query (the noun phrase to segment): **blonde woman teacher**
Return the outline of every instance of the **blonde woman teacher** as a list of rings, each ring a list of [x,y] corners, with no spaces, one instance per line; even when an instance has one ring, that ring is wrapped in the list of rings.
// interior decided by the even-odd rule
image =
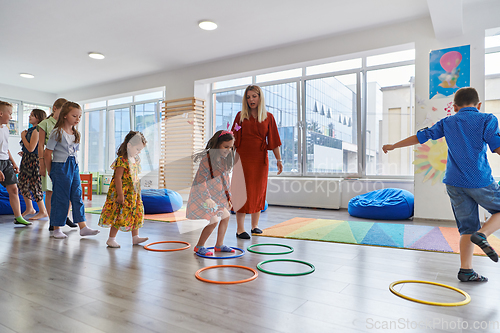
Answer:
[[[250,235],[245,231],[244,222],[246,214],[251,214],[251,233],[256,234],[262,233],[258,226],[261,211],[265,206],[269,165],[268,150],[272,150],[277,160],[278,175],[282,172],[283,168],[280,152],[281,143],[276,123],[273,115],[266,110],[262,90],[257,85],[251,85],[246,88],[243,98],[242,109],[236,116],[232,128],[235,139],[236,155],[231,187],[233,196],[232,201],[237,220],[237,230],[236,237],[243,239],[250,239]]]

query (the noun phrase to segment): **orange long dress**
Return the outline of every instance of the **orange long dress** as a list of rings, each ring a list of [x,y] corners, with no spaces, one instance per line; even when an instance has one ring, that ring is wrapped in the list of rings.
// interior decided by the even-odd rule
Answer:
[[[269,164],[268,155],[267,151],[281,146],[281,143],[276,123],[274,117],[271,113],[267,113],[267,119],[260,123],[251,116],[243,121],[240,120],[240,111],[236,116],[232,128],[235,138],[236,155],[232,178],[231,187],[233,209],[239,213],[245,213],[250,214],[258,212],[264,209],[266,196]]]

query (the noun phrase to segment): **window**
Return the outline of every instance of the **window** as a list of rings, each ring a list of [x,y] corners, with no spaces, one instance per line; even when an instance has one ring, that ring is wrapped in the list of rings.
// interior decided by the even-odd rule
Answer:
[[[486,30],[485,43],[485,101],[483,102],[482,109],[485,112],[494,114],[500,120],[500,28]],[[500,157],[495,153],[491,153],[489,149],[487,149],[488,155],[488,160],[492,169],[492,173],[494,177],[500,177]]]
[[[87,103],[83,105],[84,109],[85,110],[99,108],[105,108],[107,103],[105,102],[107,101],[97,101],[99,102],[95,102]]]
[[[9,122],[9,134],[12,135],[19,135],[19,131],[18,116],[20,108],[21,103],[10,102],[12,105],[12,118]]]
[[[297,68],[299,69],[295,69],[277,72],[259,75],[256,76],[256,82],[259,83],[273,81],[286,79],[298,77],[302,75],[302,68]]]
[[[264,92],[267,110],[274,115],[279,129],[282,143],[281,152],[284,165],[284,175],[294,175],[311,176],[319,175],[334,176],[406,176],[413,175],[413,154],[410,148],[402,149],[388,160],[380,150],[384,142],[396,142],[415,132],[414,117],[414,92],[413,79],[415,75],[415,49],[401,51],[312,65],[290,70],[256,75],[248,77],[232,90],[225,88],[217,82],[212,85],[214,121],[213,130],[227,129],[227,123],[232,124],[237,113],[241,108],[245,86],[256,81]],[[275,171],[274,155],[269,151],[270,171]],[[236,79],[221,82],[236,82]]]
[[[485,56],[485,75],[487,75],[500,74],[500,52],[494,52],[492,53],[487,53]]]
[[[407,147],[396,150],[390,154],[384,154],[380,147],[385,143],[395,143],[415,133],[413,97],[414,93],[413,78],[415,74],[414,65],[393,67],[377,70],[367,71],[366,148],[366,175],[413,175],[413,147]]]
[[[374,66],[393,63],[397,62],[410,61],[415,61],[415,50],[413,49],[411,50],[407,50],[389,53],[381,54],[379,55],[369,56],[366,58],[367,66]]]
[[[108,100],[108,106],[113,106],[118,105],[131,103],[133,99],[133,97],[131,96],[127,96],[125,97],[124,97],[113,99]]]
[[[164,92],[162,91],[158,91],[156,92],[152,92],[143,94],[135,95],[134,97],[134,101],[137,102],[145,101],[150,100],[162,100],[164,96]]]
[[[306,100],[306,112],[305,116],[306,122],[306,131],[307,173],[357,173],[357,130],[356,121],[357,117],[356,74],[349,74],[341,76],[334,76],[310,80],[306,80],[305,84]]]
[[[311,75],[327,73],[348,70],[352,69],[361,68],[362,64],[362,58],[357,58],[353,59],[318,65],[306,67],[306,75]]]
[[[213,83],[213,89],[221,89],[235,87],[245,85],[250,85],[252,82],[252,77],[242,77],[244,78],[239,78],[231,80],[221,81]]]
[[[12,118],[9,122],[9,135],[19,135],[24,130],[32,127],[29,123],[29,115],[34,108],[42,109],[46,112],[47,116],[51,113],[49,106],[29,103],[27,102],[13,100],[2,98],[0,96],[0,100],[2,100],[11,103],[13,107],[12,112]]]
[[[84,146],[84,156],[85,170],[90,170],[96,172],[103,172],[108,168],[109,160],[105,158],[107,144],[106,137],[106,114],[105,110],[99,110],[95,111],[85,112],[84,117],[85,125],[86,123],[84,137],[88,140]]]
[[[47,106],[37,105],[35,104],[23,103],[23,113],[22,111],[23,117],[23,130],[32,127],[32,126],[29,122],[29,116],[31,113],[33,109],[40,109],[44,111],[45,111],[47,118],[51,113],[51,108]]]
[[[275,118],[282,143],[281,152],[284,172],[298,172],[298,146],[297,142],[298,138],[297,117],[297,82],[265,86],[261,86],[264,96],[267,111],[271,113]],[[231,128],[236,115],[242,108],[242,102],[244,89],[235,90],[215,93],[213,102],[215,118],[215,131],[224,130]],[[269,150],[269,172],[277,172],[276,160],[273,152]]]
[[[111,115],[115,121],[113,121],[114,127],[114,147],[116,152],[118,148],[123,141],[125,137],[132,128],[130,118],[130,107],[125,107],[127,108],[123,108],[111,110]]]
[[[297,82],[265,86],[261,87],[263,91],[266,104],[266,108],[269,113],[272,113],[276,121],[282,145],[281,148],[281,155],[283,166],[283,172],[289,172],[294,173],[298,172],[298,132],[297,121],[298,117],[297,110]],[[275,173],[277,169],[276,159],[272,151],[268,151],[269,165],[269,171]]]
[[[140,155],[142,171],[147,172],[153,171],[158,160],[160,159],[158,153],[160,149],[159,142],[159,134],[158,125],[159,121],[158,102],[147,103],[134,105],[135,130],[142,132],[147,141],[146,147],[142,151]]]
[[[84,167],[85,172],[96,172],[112,173],[110,166],[115,159],[117,150],[130,130],[141,131],[147,140],[147,144],[140,154],[142,172],[150,172],[156,170],[159,162],[159,147],[160,141],[159,136],[160,104],[164,94],[164,90],[147,90],[116,98],[112,98],[94,102],[83,103],[85,111],[83,117],[83,135],[82,144]]]
[[[231,129],[234,120],[238,112],[241,111],[244,89],[228,91],[214,94],[213,106],[213,110],[215,115],[215,131]]]

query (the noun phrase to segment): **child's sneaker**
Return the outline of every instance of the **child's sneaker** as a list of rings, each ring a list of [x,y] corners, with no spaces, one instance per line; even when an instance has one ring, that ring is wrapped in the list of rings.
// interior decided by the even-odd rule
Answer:
[[[200,255],[209,256],[213,255],[213,252],[204,247],[196,247],[195,245],[194,250],[195,252]]]
[[[472,234],[470,238],[472,242],[480,247],[489,258],[495,262],[498,262],[498,256],[494,249],[492,248],[488,242],[486,237],[483,233],[477,232],[476,232]]]
[[[235,253],[235,250],[230,247],[226,246],[227,245],[223,245],[220,247],[215,246],[214,249],[215,252],[222,252]]]

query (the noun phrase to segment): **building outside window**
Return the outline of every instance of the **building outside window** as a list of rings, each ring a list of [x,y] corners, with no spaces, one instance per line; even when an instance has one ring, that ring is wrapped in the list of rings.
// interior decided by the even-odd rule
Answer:
[[[349,176],[390,176],[407,177],[413,175],[413,151],[409,148],[403,149],[388,160],[381,150],[382,142],[396,142],[414,133],[414,87],[413,83],[415,54],[414,48],[401,51],[379,54],[308,66],[271,73],[244,77],[244,83],[235,79],[212,83],[214,130],[226,129],[227,123],[232,124],[237,113],[241,110],[242,94],[248,84],[259,84],[264,93],[267,111],[273,114],[277,122],[282,142],[281,152],[284,165],[284,175],[344,177]],[[270,151],[270,171],[277,171],[274,156]]]

